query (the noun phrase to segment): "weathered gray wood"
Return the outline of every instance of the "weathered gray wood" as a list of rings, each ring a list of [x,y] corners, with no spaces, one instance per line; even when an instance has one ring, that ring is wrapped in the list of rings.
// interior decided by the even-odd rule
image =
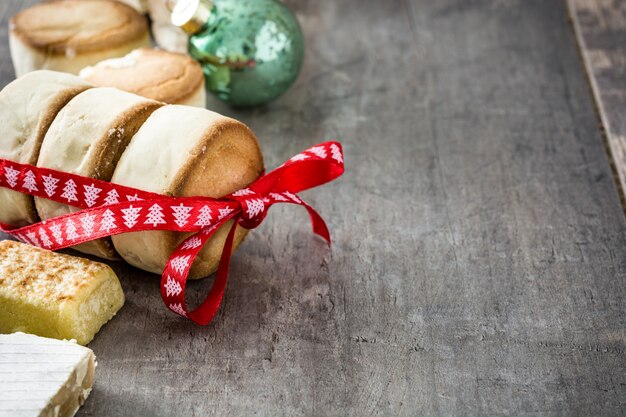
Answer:
[[[596,100],[598,112],[605,132],[605,136],[616,178],[621,191],[622,201],[626,210],[626,197],[624,193],[626,185],[626,46],[624,34],[626,33],[626,2],[611,0],[568,0],[569,11],[592,89]]]
[[[626,414],[626,226],[603,146],[590,94],[563,3],[555,0],[481,1],[449,0],[345,0],[336,2],[292,1],[308,38],[305,68],[296,86],[276,104],[254,111],[234,111],[213,102],[214,107],[249,124],[260,137],[269,168],[315,142],[337,138],[344,140],[348,172],[339,182],[305,194],[328,220],[334,239],[332,253],[310,235],[305,212],[292,208],[276,208],[235,255],[225,301],[214,323],[202,329],[176,318],[161,305],[156,277],[120,264],[114,265],[126,290],[127,304],[91,343],[99,362],[96,387],[80,416],[331,415],[469,415],[614,416]],[[9,81],[7,41],[3,41],[0,68],[3,84]],[[195,297],[201,296],[208,281],[193,283]],[[0,5],[5,11],[20,2],[4,0]]]

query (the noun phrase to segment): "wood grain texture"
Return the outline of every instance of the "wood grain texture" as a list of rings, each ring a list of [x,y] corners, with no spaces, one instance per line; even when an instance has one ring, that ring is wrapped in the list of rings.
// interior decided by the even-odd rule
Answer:
[[[603,145],[591,97],[563,3],[555,0],[468,1],[464,0],[343,0],[335,2],[291,0],[308,39],[305,66],[297,84],[275,104],[252,111],[234,111],[211,100],[211,107],[248,123],[260,138],[269,168],[314,143],[339,137],[345,145],[347,174],[339,181],[304,195],[327,219],[335,241],[331,252],[310,235],[305,211],[277,206],[236,253],[224,302],[213,324],[201,328],[174,317],[160,303],[158,277],[115,263],[128,299],[124,308],[90,343],[98,358],[96,386],[79,416],[326,416],[363,415],[616,416],[626,414],[626,225]],[[12,77],[6,40],[2,39],[0,68],[3,85]],[[0,1],[4,22],[20,1]],[[192,282],[192,298],[199,299],[209,282]]]
[[[618,0],[568,0],[567,2],[571,19],[592,90],[596,100],[597,108],[601,121],[615,176],[619,186],[623,204],[626,209],[626,154],[626,2]]]

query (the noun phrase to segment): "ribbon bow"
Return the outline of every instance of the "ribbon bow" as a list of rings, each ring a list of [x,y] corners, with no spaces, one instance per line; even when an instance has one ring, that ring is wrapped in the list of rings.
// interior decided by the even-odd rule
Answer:
[[[342,147],[339,142],[326,142],[310,148],[295,156],[273,171],[260,177],[249,186],[219,199],[204,197],[171,197],[64,172],[0,159],[0,186],[24,193],[77,207],[82,210],[16,229],[0,223],[0,229],[25,243],[51,250],[60,249],[108,236],[136,231],[163,230],[193,233],[174,250],[164,269],[161,280],[161,298],[170,310],[201,325],[207,325],[217,312],[225,290],[236,225],[249,229],[255,228],[262,222],[271,206],[277,203],[286,203],[300,205],[306,208],[310,216],[314,232],[330,243],[330,235],[327,227],[320,215],[296,194],[301,191],[332,181],[344,172]],[[203,246],[219,227],[231,219],[235,220],[226,240],[213,285],[206,299],[194,311],[188,311],[185,299],[186,282],[191,265]]]

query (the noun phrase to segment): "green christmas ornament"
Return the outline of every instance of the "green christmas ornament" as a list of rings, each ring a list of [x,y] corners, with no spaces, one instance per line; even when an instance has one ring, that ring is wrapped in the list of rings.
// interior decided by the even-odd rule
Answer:
[[[247,107],[265,104],[275,99],[285,92],[296,79],[301,67],[304,53],[304,42],[302,32],[294,15],[287,7],[277,0],[179,0],[174,6],[172,13],[172,23],[180,27],[190,35],[188,47],[190,55],[202,65],[205,76],[207,90],[225,102],[238,107]]]

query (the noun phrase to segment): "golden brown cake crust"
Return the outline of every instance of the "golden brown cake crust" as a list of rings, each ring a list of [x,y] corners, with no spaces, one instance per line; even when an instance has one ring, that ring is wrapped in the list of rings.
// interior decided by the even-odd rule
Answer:
[[[11,241],[0,242],[0,311],[0,333],[10,333],[18,331],[60,339],[74,339],[80,344],[86,344],[91,341],[102,325],[112,318],[124,303],[124,295],[118,279],[114,272],[108,265],[50,251]]]
[[[127,145],[133,136],[153,111],[162,106],[162,103],[154,102],[141,102],[122,115],[111,124],[113,126],[124,126],[124,133],[115,137],[106,131],[102,137],[94,142],[93,148],[94,155],[99,155],[90,160],[87,165],[88,177],[106,181],[110,181],[115,167]]]
[[[65,55],[99,51],[116,47],[148,36],[147,23],[145,17],[128,5],[112,0],[54,0],[34,5],[16,14],[10,21],[10,30],[25,43],[34,48],[49,54]]]
[[[166,193],[175,196],[204,196],[218,198],[247,186],[259,177],[264,168],[262,154],[258,142],[249,138],[256,138],[251,130],[242,123],[230,118],[223,118],[206,131],[201,141],[197,144],[192,152],[192,156],[186,160],[184,165],[173,180],[171,188]],[[210,179],[203,175],[209,162],[209,156],[206,152],[213,152],[212,156],[216,162],[225,160],[220,155],[227,151],[238,157],[228,159],[229,163],[240,173],[242,165],[246,172],[237,176],[228,175],[228,166],[223,166],[219,176]],[[196,163],[200,157],[203,163]],[[246,153],[242,147],[248,148]]]
[[[83,277],[95,275],[108,266],[85,259],[57,253],[23,244],[18,242],[5,240],[0,242],[0,263],[6,276],[0,276],[0,285],[11,289],[17,294],[23,294],[27,298],[33,293],[42,298],[53,300],[59,302],[72,300],[76,290],[88,285]]]
[[[171,188],[166,191],[166,195],[179,196],[204,196],[218,198],[248,186],[260,176],[264,168],[263,157],[257,140],[248,140],[255,137],[251,130],[245,125],[233,119],[224,118],[205,132],[204,136],[192,152],[195,158],[188,158],[172,182]],[[169,247],[175,247],[191,234],[164,232],[164,240]],[[210,271],[195,261],[189,273],[189,279],[196,279],[204,277],[214,272],[214,268]],[[222,165],[219,174],[212,177],[206,175],[207,167],[212,165],[211,160],[216,162],[229,161],[228,165]],[[212,238],[206,245],[201,254],[215,253],[210,247],[214,245],[218,247],[216,254],[221,255],[222,249],[219,239]],[[233,245],[233,253],[246,237],[248,231],[238,226]],[[220,228],[215,237],[219,234],[225,239],[227,232],[231,228],[232,220]],[[225,158],[223,153],[231,153],[231,158]],[[213,260],[216,267],[219,258]],[[198,163],[198,159],[202,159],[202,163]]]
[[[72,89],[68,89],[57,96],[50,107],[45,111],[40,128],[37,134],[37,141],[28,161],[24,163],[34,165],[36,164],[43,139],[47,131],[59,110],[75,96],[90,87],[84,86],[86,87],[76,87]],[[39,219],[35,206],[34,201],[31,196],[30,201],[31,201],[28,218],[29,223],[37,222]]]
[[[41,146],[46,133],[52,122],[61,108],[67,104],[70,100],[78,94],[90,88],[86,83],[85,85],[72,87],[59,91],[50,104],[42,113],[41,122],[37,131],[33,147],[27,155],[22,155],[24,159],[16,161],[28,164],[35,165],[37,161]],[[28,213],[25,213],[25,220],[28,224],[38,222],[39,218],[35,206],[33,198],[28,195],[29,205]]]
[[[110,181],[116,166],[129,141],[153,111],[162,106],[162,103],[139,97],[135,97],[138,101],[123,112],[115,119],[109,122],[106,128],[101,131],[99,136],[94,136],[91,142],[90,156],[81,162],[81,175],[88,177],[105,181]],[[109,237],[75,245],[74,248],[85,253],[95,254],[106,259],[118,259]],[[44,167],[52,160],[59,161],[59,156],[53,157],[54,148],[50,147],[48,151],[40,152],[37,164]],[[48,218],[51,216],[46,213],[46,208],[51,203],[45,200],[36,198],[35,203],[37,211],[41,218]],[[101,88],[86,92],[87,94],[118,90]],[[52,133],[56,137],[63,132]],[[131,95],[125,92],[118,92],[120,94]],[[66,111],[71,103],[64,107]],[[73,207],[69,211],[77,211]],[[84,96],[79,95],[76,100]],[[47,134],[51,134],[50,129]]]
[[[117,163],[131,138],[154,110],[155,110],[163,104],[156,102],[142,102],[116,120],[112,125],[115,126],[124,126],[124,134],[115,139],[107,133],[102,140],[95,141],[94,150],[94,155],[100,155],[94,158],[87,164],[88,176],[92,178],[106,181],[110,181]],[[107,255],[105,258],[113,260],[119,259],[113,247],[110,237],[100,239],[75,246],[74,248],[80,250],[91,245],[99,248],[100,252]]]
[[[82,72],[80,76],[87,81],[99,86],[114,87],[156,100],[168,103],[182,103],[196,93],[199,88],[203,88],[204,78],[202,70],[199,64],[187,55],[149,48],[139,48],[123,58],[104,61]]]

